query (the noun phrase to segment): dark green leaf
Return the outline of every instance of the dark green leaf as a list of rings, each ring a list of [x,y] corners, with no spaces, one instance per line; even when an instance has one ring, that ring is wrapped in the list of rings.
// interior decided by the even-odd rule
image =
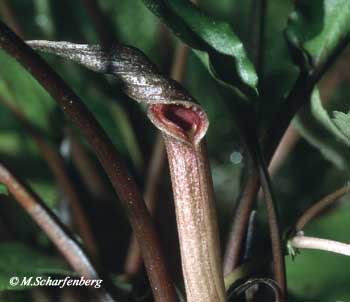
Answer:
[[[26,277],[34,277],[46,275],[73,275],[72,271],[70,271],[64,263],[58,259],[41,253],[30,248],[20,243],[4,243],[0,245],[0,290],[14,290],[27,289],[27,287],[15,286],[11,286],[9,283],[10,278],[15,276],[19,278]]]
[[[197,55],[209,70],[214,77],[221,83],[235,87],[237,87],[245,92],[256,93],[257,77],[255,70],[247,55],[242,43],[235,34],[229,24],[211,17],[203,12],[189,1],[181,0],[172,0],[167,2],[160,0],[142,0],[150,10],[164,21],[182,40],[185,43],[195,50]]]

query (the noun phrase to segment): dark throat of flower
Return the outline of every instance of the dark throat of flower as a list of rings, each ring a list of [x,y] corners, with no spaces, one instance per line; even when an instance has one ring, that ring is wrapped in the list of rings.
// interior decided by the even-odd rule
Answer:
[[[152,104],[149,108],[148,114],[153,123],[162,131],[171,136],[176,138],[185,143],[196,145],[201,141],[207,130],[208,126],[208,120],[206,114],[200,107],[193,104],[194,103],[189,104],[185,101],[180,103],[168,104]]]

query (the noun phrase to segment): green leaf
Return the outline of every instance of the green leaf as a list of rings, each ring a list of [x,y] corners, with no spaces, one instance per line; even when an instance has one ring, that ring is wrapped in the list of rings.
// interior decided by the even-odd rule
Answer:
[[[68,269],[65,263],[56,258],[47,255],[32,249],[21,243],[2,243],[0,246],[0,290],[24,290],[28,288],[20,285],[12,287],[9,283],[10,277],[16,277],[20,278],[27,277],[36,277],[46,275],[74,275],[74,273]]]
[[[295,125],[304,138],[321,152],[325,158],[332,162],[341,170],[348,169],[350,165],[350,140],[347,139],[345,135],[346,131],[349,131],[349,124],[345,125],[344,114],[349,118],[346,114],[339,112],[335,115],[335,118],[331,118],[329,114],[322,104],[318,90],[316,89],[312,92],[311,101],[304,107],[295,120]]]
[[[286,32],[288,40],[296,47],[302,50],[310,60],[308,63],[312,66],[318,65],[324,63],[329,57],[342,40],[346,39],[350,42],[350,1],[346,0],[302,0],[296,2],[295,9],[290,16],[288,26]]]
[[[209,70],[216,80],[227,85],[236,87],[252,96],[256,95],[256,89],[258,78],[253,66],[248,57],[242,43],[234,33],[229,23],[218,20],[208,15],[203,12],[189,1],[183,0],[172,0],[167,2],[160,0],[142,0],[151,11],[165,22],[181,40],[195,50],[196,54]]]

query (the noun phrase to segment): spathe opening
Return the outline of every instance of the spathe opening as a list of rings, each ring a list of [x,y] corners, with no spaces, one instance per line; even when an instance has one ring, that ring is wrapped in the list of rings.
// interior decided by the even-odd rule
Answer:
[[[206,130],[207,120],[204,112],[200,108],[193,106],[187,107],[181,104],[154,104],[149,107],[151,113],[153,117],[152,120],[163,130],[174,136],[191,143],[195,142],[197,139],[201,139],[200,135],[202,130]],[[158,124],[161,123],[162,125]]]

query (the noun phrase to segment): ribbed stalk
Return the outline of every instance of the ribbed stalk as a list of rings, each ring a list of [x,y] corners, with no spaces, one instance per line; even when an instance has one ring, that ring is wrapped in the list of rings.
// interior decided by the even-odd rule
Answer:
[[[207,118],[203,110],[198,106],[183,103],[175,105],[151,105],[149,109],[149,116],[152,121],[162,132],[167,151],[173,190],[182,262],[182,268],[185,282],[187,302],[208,302],[225,301],[225,295],[221,262],[216,212],[214,203],[212,182],[206,148],[206,144],[203,138],[208,126]]]

